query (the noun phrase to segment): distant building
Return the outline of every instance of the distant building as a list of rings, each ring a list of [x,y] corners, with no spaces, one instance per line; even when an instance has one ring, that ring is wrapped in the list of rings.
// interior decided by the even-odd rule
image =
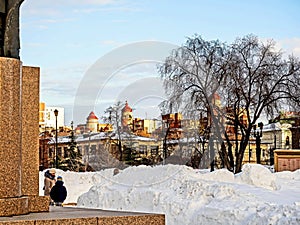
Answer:
[[[86,134],[91,132],[95,133],[100,132],[105,132],[112,131],[113,129],[111,124],[106,124],[108,123],[103,124],[99,123],[98,118],[92,110],[87,118],[85,124],[78,124],[76,128],[75,129],[75,134]]]
[[[113,128],[111,124],[100,124],[99,122],[98,127],[98,132],[108,132],[113,130]]]
[[[240,131],[238,130],[239,131],[234,130],[236,129],[234,122],[236,114],[238,114],[239,122],[243,124],[246,128],[248,125],[248,120],[247,111],[244,109],[238,109],[240,110],[235,112],[233,108],[231,107],[226,107],[225,109],[226,113],[225,118],[225,130],[230,140],[235,140],[236,138],[240,139],[239,134],[240,136]],[[238,134],[238,137],[236,137],[236,134]]]
[[[182,135],[182,127],[181,122],[183,118],[181,113],[177,113],[173,114],[168,114],[162,115],[162,122],[163,129],[166,133],[167,137],[167,139],[179,139]]]
[[[288,129],[292,126],[289,124],[281,124],[278,122],[275,123],[267,124],[263,126],[262,135],[262,148],[271,149],[287,149],[291,147],[288,142],[287,144],[285,139],[289,139],[291,136],[291,131]]]
[[[44,102],[40,102],[42,103],[39,103],[39,126],[41,127],[45,127],[46,123],[46,116],[45,118],[46,110],[46,104]]]
[[[55,128],[56,124],[56,118],[54,112],[55,108],[56,109],[58,110],[57,123],[58,128],[64,126],[64,108],[60,107],[56,107],[52,106],[53,107],[46,106],[46,104],[42,102],[40,103],[39,112],[39,127],[43,129],[48,128]]]
[[[86,124],[86,128],[90,131],[93,132],[97,132],[98,128],[98,118],[94,113],[93,111],[92,111],[87,118]]]
[[[75,139],[79,151],[82,156],[82,160],[84,164],[89,165],[96,170],[119,167],[120,168],[125,168],[132,153],[134,152],[134,162],[129,162],[140,166],[141,162],[151,164],[160,162],[162,153],[161,148],[162,142],[151,138],[140,137],[135,135],[121,134],[123,142],[122,149],[123,150],[122,159],[116,142],[117,136],[102,132],[92,133],[77,135],[76,140]],[[45,136],[40,139],[40,170],[50,167],[55,158],[55,138],[46,136]],[[68,156],[68,150],[70,142],[70,136],[58,136],[57,156],[62,159]]]
[[[81,134],[88,133],[89,132],[86,127],[86,124],[78,124],[76,128],[75,129],[75,134]]]
[[[283,139],[284,144],[285,142],[285,148],[300,149],[300,112],[289,111],[287,112],[283,112],[276,118],[273,120],[280,122],[281,125],[286,124],[286,126],[288,126],[289,131],[286,131],[286,135],[285,139]]]
[[[146,137],[150,137],[152,133],[158,129],[161,124],[161,122],[157,120],[144,119],[138,118],[134,118],[133,120],[133,124],[132,128],[133,133],[137,135]]]
[[[131,129],[132,131],[133,119],[132,108],[129,106],[127,100],[124,107],[124,109],[123,107],[121,114],[122,112],[122,122],[121,120],[122,128],[125,129]]]

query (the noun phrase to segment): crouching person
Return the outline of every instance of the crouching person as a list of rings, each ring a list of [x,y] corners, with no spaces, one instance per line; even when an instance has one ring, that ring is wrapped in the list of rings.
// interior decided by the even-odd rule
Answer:
[[[56,206],[61,206],[65,199],[66,199],[67,195],[67,191],[65,186],[63,185],[64,183],[61,176],[58,176],[55,184],[52,188],[50,192],[50,196],[51,198],[54,202]]]

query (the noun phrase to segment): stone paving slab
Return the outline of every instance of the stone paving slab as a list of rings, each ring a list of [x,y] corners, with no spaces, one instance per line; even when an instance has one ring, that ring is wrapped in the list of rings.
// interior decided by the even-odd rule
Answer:
[[[78,224],[95,225],[110,225],[114,224],[131,225],[165,225],[165,216],[162,214],[155,214],[143,213],[131,212],[113,211],[94,209],[90,209],[75,207],[63,207],[51,206],[49,212],[35,213],[24,215],[9,217],[0,217],[0,225],[44,225],[48,224],[53,225],[59,224],[60,225]]]

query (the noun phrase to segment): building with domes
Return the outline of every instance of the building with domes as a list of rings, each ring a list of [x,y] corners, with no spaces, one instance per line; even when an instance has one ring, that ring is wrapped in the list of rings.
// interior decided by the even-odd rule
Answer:
[[[132,108],[129,106],[127,100],[124,107],[122,110],[122,123],[121,121],[122,127],[124,130],[128,129],[132,130],[133,119]]]
[[[112,125],[107,123],[102,124],[98,122],[98,118],[92,110],[86,120],[86,123],[84,124],[78,124],[76,128],[75,129],[75,133],[78,134],[85,134],[89,133],[106,132],[112,131],[113,129]]]
[[[98,118],[93,111],[91,112],[90,113],[88,117],[87,116],[86,127],[87,129],[92,132],[97,132],[98,130]]]

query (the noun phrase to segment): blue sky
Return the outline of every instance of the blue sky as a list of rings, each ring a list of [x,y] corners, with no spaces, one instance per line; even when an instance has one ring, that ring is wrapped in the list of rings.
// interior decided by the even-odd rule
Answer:
[[[169,43],[175,45],[182,45],[186,39],[196,33],[201,35],[206,40],[218,39],[230,43],[237,38],[251,33],[262,39],[274,39],[285,52],[300,56],[300,2],[296,0],[248,0],[205,0],[168,1],[164,0],[43,0],[25,0],[21,7],[21,59],[25,65],[41,67],[41,95],[40,100],[45,102],[49,106],[59,106],[65,108],[65,122],[68,126],[73,118],[74,100],[79,86],[88,71],[99,59],[122,46],[141,41],[156,41]],[[100,97],[106,103],[90,106],[100,118],[106,107],[112,104],[116,97],[122,95],[126,99],[124,92],[133,83],[138,81],[138,77],[147,78],[157,76],[155,63],[150,62],[119,69],[106,87],[110,87],[108,93],[102,93]],[[142,111],[141,100],[135,107],[135,114],[141,117],[156,117],[155,113],[146,110]],[[82,113],[82,120],[78,119],[75,124],[84,122],[90,111]],[[143,103],[150,105],[149,99]],[[136,94],[142,91],[137,90]]]

